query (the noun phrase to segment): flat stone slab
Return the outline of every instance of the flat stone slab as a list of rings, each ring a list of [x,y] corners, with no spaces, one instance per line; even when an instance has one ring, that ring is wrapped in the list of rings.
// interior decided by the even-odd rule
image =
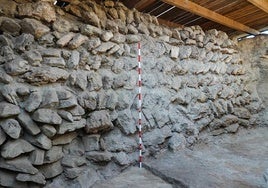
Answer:
[[[268,168],[268,128],[263,127],[249,130],[240,130],[238,134],[234,135],[224,135],[216,137],[211,137],[210,141],[198,144],[191,150],[187,150],[174,153],[164,153],[157,159],[147,161],[145,165],[150,171],[171,183],[176,187],[205,188],[230,188],[241,187],[245,188],[258,187],[265,187],[265,182],[263,176],[264,171]]]
[[[103,182],[98,183],[92,186],[94,187],[91,188],[109,188],[113,187],[120,188],[147,188],[172,188],[172,185],[169,184],[164,181],[160,178],[154,175],[146,169],[142,168],[141,169],[137,167],[131,167],[131,168],[123,172],[123,173],[116,177],[110,180]]]

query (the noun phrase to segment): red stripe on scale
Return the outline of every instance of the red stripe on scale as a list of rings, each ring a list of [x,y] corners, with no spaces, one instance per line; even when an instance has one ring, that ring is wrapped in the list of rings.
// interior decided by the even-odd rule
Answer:
[[[139,138],[139,167],[142,168],[142,133],[141,124],[142,122],[141,117],[142,97],[141,88],[142,84],[141,75],[141,45],[139,41],[138,44],[138,114],[139,112],[138,124],[139,130],[138,134]]]

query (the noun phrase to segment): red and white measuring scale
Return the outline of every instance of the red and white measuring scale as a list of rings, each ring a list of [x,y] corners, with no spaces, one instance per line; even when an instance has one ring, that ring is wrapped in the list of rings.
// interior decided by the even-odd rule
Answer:
[[[138,46],[138,117],[139,115],[138,121],[139,133],[138,131],[139,139],[139,167],[142,168],[142,129],[141,125],[142,121],[141,122],[142,113],[141,108],[142,110],[142,97],[141,88],[142,84],[141,75],[141,45],[139,41]]]

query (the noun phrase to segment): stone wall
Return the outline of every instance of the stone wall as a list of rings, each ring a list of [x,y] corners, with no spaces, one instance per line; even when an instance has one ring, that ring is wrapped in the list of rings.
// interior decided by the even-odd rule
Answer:
[[[105,1],[103,5],[99,5],[92,1],[73,1],[73,4],[63,9],[53,6],[53,2],[46,0],[35,1],[19,0],[0,0],[0,29],[1,33],[0,38],[0,144],[1,148],[0,173],[0,185],[8,187],[35,187],[39,185],[49,187],[88,187],[98,180],[105,178],[137,161],[138,155],[137,116],[137,42],[141,40],[142,50],[143,106],[142,110],[144,151],[145,156],[155,155],[162,149],[168,148],[175,151],[186,147],[190,147],[196,142],[200,131],[215,135],[226,133],[234,133],[241,127],[249,127],[255,125],[261,105],[261,99],[255,96],[256,89],[251,87],[253,73],[250,67],[246,67],[235,43],[223,32],[214,30],[205,32],[198,26],[172,29],[159,25],[156,18],[133,10],[129,10],[119,2]]]

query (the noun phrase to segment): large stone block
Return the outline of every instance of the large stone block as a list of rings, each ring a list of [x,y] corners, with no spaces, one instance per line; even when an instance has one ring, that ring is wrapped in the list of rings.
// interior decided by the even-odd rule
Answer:
[[[109,113],[105,110],[100,110],[102,111],[95,111],[89,114],[89,117],[87,119],[87,123],[85,129],[87,133],[96,133],[104,131],[107,131],[113,128],[113,125],[111,121]]]

